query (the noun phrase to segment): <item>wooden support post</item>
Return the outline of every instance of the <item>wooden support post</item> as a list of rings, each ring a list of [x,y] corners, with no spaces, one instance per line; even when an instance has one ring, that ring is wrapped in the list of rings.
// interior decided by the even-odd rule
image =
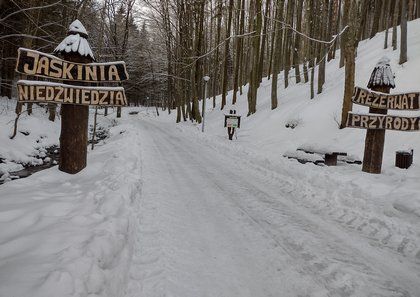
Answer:
[[[74,174],[85,168],[87,163],[88,128],[89,108],[88,106],[65,104],[61,104],[61,111],[62,121],[61,125],[60,146],[60,153],[59,170],[68,173]],[[72,62],[83,63],[89,63],[93,60],[88,56],[81,56],[77,51],[63,54],[64,59]],[[84,83],[69,82],[68,84],[79,85],[83,85]]]
[[[385,129],[368,129],[366,133],[364,154],[362,170],[363,171],[368,173],[379,174],[381,173],[381,168],[382,164],[383,154],[385,138]],[[385,93],[390,93],[390,86],[377,86],[372,88],[373,91],[377,91]],[[369,113],[387,114],[387,109],[379,109],[370,107]]]
[[[235,131],[235,128],[228,128],[228,134],[229,140],[233,140],[233,136]]]

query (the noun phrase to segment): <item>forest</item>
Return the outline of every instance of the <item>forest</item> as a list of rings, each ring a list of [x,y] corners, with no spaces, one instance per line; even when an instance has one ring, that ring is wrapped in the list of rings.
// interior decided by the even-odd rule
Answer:
[[[382,297],[420,297],[420,277],[420,0],[0,0],[0,297]]]
[[[355,61],[359,41],[374,37],[377,32],[386,30],[384,48],[391,47],[397,51],[397,39],[401,37],[400,65],[407,61],[407,22],[420,17],[420,0],[301,0],[114,0],[1,0],[0,27],[0,96],[11,98],[15,95],[14,87],[18,78],[14,71],[18,48],[23,47],[50,53],[66,35],[68,26],[73,20],[78,19],[85,25],[89,34],[89,42],[94,52],[96,61],[101,62],[125,60],[130,78],[124,85],[130,105],[158,106],[170,112],[177,112],[176,121],[201,121],[199,102],[204,96],[203,76],[209,75],[209,95],[215,108],[217,95],[222,95],[221,108],[228,104],[234,104],[247,84],[248,116],[256,112],[258,90],[263,77],[272,78],[271,95],[271,109],[279,108],[278,74],[282,72],[286,89],[290,82],[305,83],[310,90],[310,99],[323,92],[326,76],[326,62],[336,58],[336,50],[342,50],[344,55],[339,55],[340,67],[345,67],[346,79],[343,101],[343,116],[351,109],[351,96],[354,86]],[[233,90],[232,102],[225,102],[228,90]],[[397,27],[401,24],[401,36],[397,36]],[[27,108],[30,114],[31,102]]]

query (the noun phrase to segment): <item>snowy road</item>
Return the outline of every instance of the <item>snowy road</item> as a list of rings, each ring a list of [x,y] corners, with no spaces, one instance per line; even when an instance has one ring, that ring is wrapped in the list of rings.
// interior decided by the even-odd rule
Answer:
[[[142,139],[142,174],[141,213],[139,217],[140,231],[135,237],[134,253],[126,296],[211,297],[320,296],[409,296],[420,297],[419,265],[357,233],[351,232],[339,225],[320,216],[317,211],[302,207],[295,203],[293,198],[305,181],[296,180],[294,186],[277,177],[287,173],[287,168],[282,172],[273,174],[261,164],[244,161],[245,155],[209,145],[200,139],[178,130],[174,124],[154,122],[150,120],[140,120],[138,126]]]

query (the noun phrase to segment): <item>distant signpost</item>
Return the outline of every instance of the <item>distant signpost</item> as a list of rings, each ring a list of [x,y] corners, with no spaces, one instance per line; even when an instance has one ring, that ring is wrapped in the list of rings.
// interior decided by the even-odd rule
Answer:
[[[87,154],[88,106],[124,106],[128,105],[123,87],[111,87],[91,86],[87,84],[113,82],[118,83],[129,78],[124,61],[101,63],[92,63],[94,56],[87,41],[88,35],[80,21],[76,20],[69,27],[69,35],[59,44],[54,52],[62,55],[64,60],[53,55],[19,47],[16,68],[16,72],[29,76],[41,77],[66,82],[67,84],[43,81],[21,80],[17,82],[18,102],[33,102],[62,104],[61,112],[62,122],[60,140],[60,157],[59,170],[74,174],[86,167]]]
[[[236,114],[236,110],[230,110],[230,113],[225,115],[225,117],[224,126],[227,127],[228,134],[229,140],[232,140],[236,128],[240,128],[240,124],[241,116],[237,115]]]
[[[393,110],[420,110],[420,92],[415,92],[396,94],[389,94],[391,88],[395,88],[394,77],[390,67],[388,58],[382,58],[376,66],[371,75],[368,85],[372,90],[368,90],[358,87],[355,88],[352,99],[353,103],[369,107],[369,113],[365,114],[361,114],[349,112],[347,119],[347,127],[367,129],[362,170],[369,173],[381,173],[385,134],[385,130],[406,131],[420,131],[420,117],[412,117],[392,115],[387,114],[388,109]]]

